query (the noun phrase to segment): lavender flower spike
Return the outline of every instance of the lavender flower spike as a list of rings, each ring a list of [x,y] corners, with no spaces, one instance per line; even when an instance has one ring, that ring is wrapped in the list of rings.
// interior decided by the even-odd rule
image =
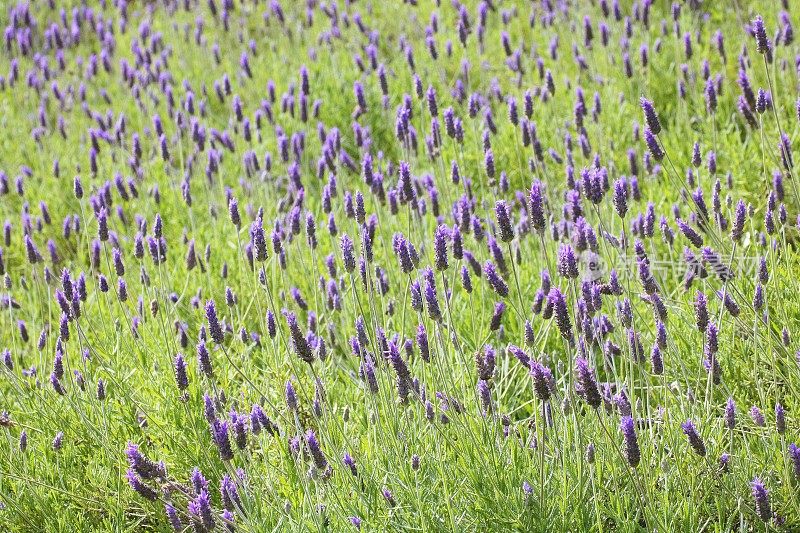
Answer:
[[[752,29],[756,42],[756,49],[758,53],[768,55],[770,52],[770,43],[766,31],[763,19],[759,14],[752,22]]]
[[[630,467],[636,468],[639,464],[641,455],[633,419],[629,416],[624,416],[621,422],[620,428],[623,434],[624,443],[623,454]]]
[[[576,367],[576,392],[586,401],[588,405],[595,409],[600,407],[602,401],[594,375],[588,364],[588,361],[582,357],[578,357],[575,363]]]
[[[687,436],[689,443],[696,453],[702,457],[706,455],[706,448],[704,443],[691,420],[687,420],[681,427],[685,435]]]
[[[208,300],[205,307],[206,317],[208,321],[209,329],[209,333],[213,341],[217,344],[223,344],[224,340],[224,334],[218,318],[214,300]]]
[[[644,113],[645,119],[647,126],[652,132],[654,135],[658,135],[661,131],[661,125],[653,104],[651,101],[641,96],[640,101],[640,105]]]
[[[434,236],[434,244],[435,266],[436,270],[443,271],[448,268],[447,245],[447,241],[450,236],[450,230],[447,226],[442,224],[437,227]]]
[[[502,297],[506,297],[509,293],[509,289],[507,284],[497,271],[493,263],[487,261],[484,265],[483,270],[486,276],[486,279],[490,286],[496,293]]]
[[[768,523],[772,518],[772,512],[769,500],[769,495],[767,490],[760,478],[757,477],[752,480],[751,485],[752,492],[756,513],[761,520]]]

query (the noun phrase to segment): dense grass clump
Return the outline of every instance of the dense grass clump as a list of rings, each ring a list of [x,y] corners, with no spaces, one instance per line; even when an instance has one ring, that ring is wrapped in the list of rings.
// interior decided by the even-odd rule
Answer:
[[[0,78],[0,530],[7,531],[656,531],[800,531],[800,251],[800,192],[794,154],[800,129],[800,71],[789,2],[655,1],[420,2],[235,0],[41,1],[4,6]]]

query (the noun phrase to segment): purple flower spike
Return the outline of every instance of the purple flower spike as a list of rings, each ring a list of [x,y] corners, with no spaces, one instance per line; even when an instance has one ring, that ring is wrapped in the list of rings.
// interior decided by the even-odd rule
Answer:
[[[777,403],[775,409],[776,431],[780,434],[784,434],[786,431],[786,426],[785,411],[783,407],[780,403]]]
[[[623,454],[630,467],[636,468],[640,461],[640,449],[633,419],[629,416],[625,416],[622,420],[620,426],[624,441]]]
[[[767,35],[763,19],[759,14],[752,22],[752,29],[756,42],[756,49],[758,53],[766,55],[770,54],[770,43]]]
[[[423,278],[425,283],[424,288],[424,295],[428,310],[429,317],[433,320],[437,321],[441,320],[442,317],[437,295],[434,271],[427,267],[423,272]]]
[[[434,235],[434,250],[435,262],[434,262],[436,270],[443,271],[448,268],[447,246],[447,242],[450,237],[450,229],[445,225],[439,225],[436,229]]]
[[[133,469],[128,469],[126,476],[130,486],[136,492],[145,499],[154,501],[160,496],[156,491],[142,481]]]
[[[725,409],[724,418],[724,424],[727,429],[732,430],[736,427],[736,409],[735,404],[733,398],[728,398]]]
[[[509,289],[507,284],[497,271],[493,263],[487,261],[484,265],[483,270],[486,276],[486,279],[492,289],[499,295],[504,298],[507,297],[509,293]]]
[[[558,255],[558,263],[557,265],[559,274],[570,279],[576,279],[579,275],[578,264],[578,260],[574,250],[569,244],[563,244],[559,246]]]
[[[624,219],[628,209],[628,205],[627,201],[628,197],[627,182],[623,179],[619,179],[614,182],[612,201],[614,208],[619,217]]]
[[[511,216],[508,205],[505,201],[500,200],[496,202],[495,211],[498,224],[500,240],[504,242],[509,242],[514,239],[514,231],[511,220]]]
[[[562,337],[569,342],[574,341],[573,337],[572,326],[565,296],[557,287],[552,287],[547,297],[548,305],[552,307],[552,311],[555,316],[557,325]]]
[[[788,447],[788,455],[793,467],[793,473],[796,480],[800,481],[800,448],[795,444],[790,444]]]
[[[199,522],[198,525],[205,531],[213,531],[215,527],[215,523],[214,514],[211,503],[211,499],[206,489],[203,489],[194,500],[190,501],[188,505],[188,511],[193,518]]]
[[[701,457],[706,455],[706,448],[704,443],[691,420],[687,420],[681,427],[689,442],[689,443],[696,453]]]
[[[209,333],[213,341],[217,344],[223,344],[224,340],[224,335],[223,330],[218,319],[215,303],[213,300],[208,300],[205,307],[206,316],[209,328]]]
[[[751,407],[750,412],[751,419],[752,419],[754,424],[759,427],[763,427],[766,425],[766,421],[762,411],[755,405]]]
[[[292,348],[300,359],[309,364],[313,363],[314,359],[314,355],[306,337],[301,330],[296,315],[292,312],[287,311],[285,314],[290,335]]]
[[[665,155],[662,149],[657,140],[656,136],[650,128],[646,128],[644,132],[644,136],[645,142],[653,158],[657,161],[661,161]]]
[[[179,390],[183,391],[187,388],[189,384],[186,365],[185,361],[182,354],[178,354],[174,360],[174,369],[176,382]]]
[[[533,379],[534,390],[537,396],[541,401],[545,402],[550,399],[551,393],[549,386],[549,383],[552,378],[550,371],[548,368],[536,361],[531,361],[531,368],[530,372]]]
[[[769,495],[767,490],[760,478],[756,477],[751,481],[751,487],[756,513],[761,520],[765,522],[771,521],[772,517],[772,512],[769,500]]]
[[[214,420],[211,424],[212,439],[218,449],[221,460],[226,461],[233,459],[233,453],[230,440],[229,429],[228,431],[229,425],[227,421]]]
[[[309,429],[306,434],[306,443],[316,467],[320,471],[324,471],[328,468],[328,463],[313,430]]]
[[[661,125],[653,104],[651,101],[641,96],[640,101],[640,105],[644,113],[646,123],[648,127],[654,135],[658,135],[661,131]]]
[[[593,408],[600,408],[602,401],[594,374],[590,368],[587,359],[580,357],[575,360],[576,386],[576,392]]]
[[[529,214],[531,225],[536,231],[540,233],[544,231],[546,224],[544,209],[544,196],[543,185],[539,180],[535,180],[532,184],[529,196]]]
[[[356,264],[354,244],[351,238],[347,234],[343,234],[340,241],[344,266],[345,270],[349,273],[351,273],[356,269]]]
[[[297,397],[293,385],[291,381],[286,381],[285,394],[287,406],[289,410],[296,411],[298,406]]]
[[[485,169],[487,176],[492,180],[495,176],[495,162],[494,155],[491,149],[487,149],[485,153]]]

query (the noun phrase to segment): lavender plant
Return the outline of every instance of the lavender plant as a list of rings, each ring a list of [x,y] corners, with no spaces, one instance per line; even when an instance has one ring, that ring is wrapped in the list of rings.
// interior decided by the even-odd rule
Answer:
[[[687,531],[800,530],[800,351],[798,329],[800,198],[793,158],[800,127],[798,51],[790,2],[535,1],[355,2],[198,0],[41,2],[3,4],[0,74],[0,355],[0,528],[4,531],[146,530],[163,531],[367,530],[372,531]]]

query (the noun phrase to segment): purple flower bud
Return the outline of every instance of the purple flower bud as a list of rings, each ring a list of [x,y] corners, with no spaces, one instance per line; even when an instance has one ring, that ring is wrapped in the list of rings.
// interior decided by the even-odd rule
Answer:
[[[533,381],[534,390],[537,396],[541,401],[545,402],[550,399],[551,393],[549,386],[549,382],[553,378],[548,368],[536,361],[531,361],[530,366],[530,371]]]
[[[224,332],[219,322],[215,305],[214,300],[208,300],[205,307],[206,318],[207,318],[209,329],[209,333],[213,341],[217,344],[223,344],[224,340]]]
[[[504,298],[508,296],[509,290],[507,284],[497,271],[493,263],[487,261],[484,265],[483,270],[486,276],[486,279],[491,288],[499,295]]]
[[[436,92],[433,86],[429,86],[426,93],[426,97],[430,114],[433,117],[438,117],[438,110],[437,97]]]
[[[565,296],[558,288],[553,287],[548,294],[547,299],[548,306],[552,309],[552,313],[555,315],[557,326],[562,337],[569,342],[573,341],[572,325],[570,319]]]
[[[126,477],[132,489],[145,499],[155,501],[159,495],[156,491],[143,482],[136,474],[133,469],[128,469],[127,472]],[[55,440],[54,442],[54,448],[55,446]]]
[[[795,444],[790,444],[788,448],[788,454],[793,466],[793,470],[794,476],[797,480],[800,480],[800,448]]]
[[[758,53],[768,55],[771,53],[771,46],[766,31],[763,19],[759,14],[752,22],[752,31],[756,41],[756,49]]]
[[[737,204],[731,229],[731,237],[736,243],[741,239],[746,218],[746,206],[743,200],[740,199]]]
[[[305,438],[307,446],[315,465],[318,470],[323,471],[327,469],[328,463],[313,430],[309,429],[306,433]]]
[[[467,293],[471,294],[473,289],[471,277],[470,273],[468,268],[464,265],[462,266],[460,271],[461,277],[462,286]]]
[[[439,305],[436,288],[434,273],[430,268],[426,268],[423,272],[423,278],[425,282],[424,291],[425,303],[427,304],[428,314],[431,319],[438,322],[442,317]]]
[[[775,410],[776,430],[779,434],[783,434],[786,432],[786,428],[785,411],[783,407],[780,403],[776,403]]]
[[[28,234],[25,234],[24,238],[24,242],[26,250],[26,254],[28,262],[32,265],[42,261],[42,257],[39,252],[35,244]]]
[[[592,407],[596,409],[601,405],[602,401],[593,372],[589,367],[588,362],[584,357],[578,357],[575,362],[576,384],[576,393],[580,396]]]
[[[495,162],[493,153],[491,149],[485,150],[485,169],[487,176],[491,179],[495,177]]]
[[[386,501],[389,507],[395,507],[396,503],[392,493],[389,489],[384,487],[382,490],[382,494]]]
[[[365,98],[363,85],[358,81],[356,81],[353,87],[354,95],[361,114],[366,113],[367,109],[367,103]]]
[[[142,478],[147,480],[157,478],[166,478],[166,473],[163,468],[163,465],[159,465],[148,458],[139,451],[139,447],[135,444],[129,441],[125,452],[130,466],[133,471]]]
[[[174,360],[174,369],[176,382],[179,390],[183,391],[189,386],[186,364],[182,354],[178,353]]]
[[[677,217],[676,222],[679,229],[683,234],[695,247],[699,248],[703,246],[703,239],[701,235],[685,222],[681,219]]]
[[[759,88],[757,95],[756,104],[756,109],[757,113],[762,114],[766,111],[767,107],[767,94],[763,89]]]
[[[767,522],[771,521],[772,517],[772,512],[768,492],[760,478],[756,477],[751,483],[752,494],[755,506],[756,513],[762,521]]]
[[[706,455],[706,448],[704,443],[691,420],[687,420],[681,427],[689,442],[689,443],[696,453],[702,457]]]
[[[534,180],[530,189],[529,202],[529,216],[532,227],[539,233],[543,232],[546,225],[546,222],[544,212],[544,195],[542,183],[538,180]]]
[[[558,253],[558,263],[557,265],[559,274],[567,278],[572,279],[577,278],[579,274],[578,265],[578,260],[574,250],[569,244],[563,244],[559,246]]]
[[[695,319],[697,328],[701,333],[705,333],[707,327],[709,323],[709,316],[707,306],[707,299],[704,293],[698,291],[695,299],[694,308]]]
[[[83,196],[84,192],[81,180],[79,176],[74,177],[74,188],[73,186],[74,193],[76,198],[80,200]]]
[[[403,404],[407,403],[410,391],[411,379],[410,373],[406,364],[402,357],[396,344],[391,342],[388,347],[389,356],[388,357],[390,363],[397,375],[396,384],[398,392],[399,401]]]
[[[652,370],[655,375],[662,375],[664,370],[663,365],[663,360],[661,350],[657,344],[653,346],[651,354],[651,358]]]
[[[366,355],[360,369],[360,373],[362,378],[366,383],[369,389],[372,394],[377,394],[379,390],[375,371],[375,367],[371,357]]]
[[[127,285],[124,278],[118,278],[117,294],[120,301],[123,302],[127,301],[128,297]],[[103,281],[101,278],[100,283],[102,288]]]
[[[187,509],[192,518],[195,519],[202,530],[207,531],[213,531],[215,528],[215,520],[210,497],[206,489],[202,489],[195,499],[189,502]]]
[[[285,315],[289,329],[291,340],[291,344],[296,354],[300,359],[309,364],[312,364],[314,360],[314,355],[306,337],[304,335],[299,326],[296,315],[292,312],[286,310]]]
[[[644,139],[647,146],[653,158],[657,161],[661,161],[665,155],[655,135],[650,128],[645,128],[644,135]]]
[[[356,477],[358,476],[357,466],[355,460],[351,457],[349,453],[345,452],[343,458],[343,462],[345,466],[347,466],[353,476]]]
[[[630,467],[636,468],[640,461],[640,449],[633,419],[629,416],[622,417],[622,420],[620,426],[624,441],[623,454]]]
[[[236,484],[229,474],[225,474],[220,482],[220,493],[223,506],[227,512],[242,508],[242,504]]]
[[[758,407],[754,405],[750,410],[750,414],[751,418],[756,426],[761,427],[765,427],[766,423],[764,415]]]
[[[237,229],[241,227],[241,220],[239,211],[238,206],[238,202],[235,198],[231,198],[228,205],[230,218],[233,224]]]
[[[287,406],[291,411],[296,411],[298,405],[295,390],[291,381],[286,381],[285,394]]]
[[[792,172],[793,164],[793,158],[791,150],[791,142],[789,138],[785,133],[781,133],[780,139],[778,145],[778,151],[780,152],[783,165],[787,172]]]
[[[713,114],[716,112],[717,104],[717,93],[715,84],[713,78],[707,78],[704,94],[706,102],[706,109],[709,114]]]
[[[199,370],[206,376],[210,378],[213,377],[213,369],[209,352],[204,342],[200,341],[197,345],[196,350],[197,350],[198,366]]]
[[[700,147],[699,142],[695,142],[693,146],[692,157],[691,161],[694,167],[699,167],[701,163],[701,158]]]
[[[180,519],[179,513],[176,508],[169,503],[165,503],[165,511],[169,522],[174,531],[179,533],[184,530],[184,526]]]
[[[340,240],[340,244],[342,252],[343,261],[345,270],[349,273],[352,273],[355,269],[356,265],[354,245],[353,241],[347,234],[343,234]]]
[[[484,412],[487,413],[491,412],[491,390],[490,386],[488,382],[484,380],[479,380],[477,387],[478,391],[478,395]]]
[[[448,268],[447,245],[447,241],[450,236],[450,231],[447,225],[439,225],[435,231],[434,238],[434,252],[435,260],[434,262],[436,270],[443,271]]]
[[[732,430],[736,427],[736,408],[734,403],[733,398],[729,397],[726,404],[724,416],[724,424],[727,429]]]
[[[648,127],[654,135],[658,135],[661,130],[660,122],[652,102],[641,96],[640,101],[640,105],[644,113],[646,123]]]
[[[489,327],[490,331],[496,331],[500,328],[502,320],[506,305],[502,302],[497,302],[491,319]]]
[[[427,363],[430,359],[429,341],[427,332],[425,328],[424,324],[420,323],[417,328],[416,340],[420,351],[420,355],[422,359]]]
[[[614,182],[612,201],[614,208],[620,218],[624,218],[627,212],[628,206],[627,201],[628,197],[627,184],[624,179],[619,179]]]

